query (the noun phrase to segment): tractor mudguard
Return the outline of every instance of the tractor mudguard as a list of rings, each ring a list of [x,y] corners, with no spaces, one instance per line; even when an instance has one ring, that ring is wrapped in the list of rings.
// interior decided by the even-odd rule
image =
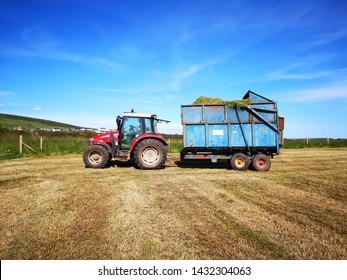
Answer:
[[[144,133],[146,134],[143,134],[133,140],[130,147],[130,151],[131,153],[137,144],[139,142],[144,139],[150,138],[158,140],[164,144],[166,147],[167,145],[167,144],[165,140],[162,136],[163,135],[148,133]]]
[[[112,154],[112,150],[110,146],[106,143],[104,142],[99,141],[91,144],[94,145],[99,145],[105,147],[110,154]]]

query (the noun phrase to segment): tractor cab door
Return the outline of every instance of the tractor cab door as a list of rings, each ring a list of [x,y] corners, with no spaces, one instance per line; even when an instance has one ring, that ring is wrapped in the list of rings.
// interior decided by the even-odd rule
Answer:
[[[123,121],[121,127],[120,133],[121,139],[120,138],[121,145],[121,149],[124,150],[129,150],[132,142],[136,137],[140,136],[143,132],[143,125],[142,118],[134,117],[123,117]]]

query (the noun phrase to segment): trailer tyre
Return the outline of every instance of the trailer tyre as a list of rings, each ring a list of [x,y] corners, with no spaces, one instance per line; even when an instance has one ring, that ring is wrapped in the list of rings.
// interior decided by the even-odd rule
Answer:
[[[269,156],[260,153],[255,155],[252,160],[252,166],[253,166],[255,170],[260,171],[266,171],[270,169],[271,163]]]
[[[166,149],[163,143],[158,140],[154,139],[145,139],[137,144],[134,151],[134,156],[135,164],[141,169],[159,169],[165,164],[167,153]]]
[[[104,168],[109,163],[110,159],[110,155],[108,151],[103,146],[99,145],[93,145],[91,146],[90,146],[84,151],[83,156],[83,160],[84,162],[86,167],[93,168]]]
[[[242,171],[247,170],[250,164],[250,160],[248,156],[242,153],[235,153],[230,160],[230,164],[233,169],[238,171]]]

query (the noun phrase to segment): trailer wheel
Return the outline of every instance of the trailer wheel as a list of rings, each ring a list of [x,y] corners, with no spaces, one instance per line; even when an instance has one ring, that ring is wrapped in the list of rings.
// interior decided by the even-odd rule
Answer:
[[[159,169],[165,164],[167,152],[165,147],[163,143],[155,139],[146,139],[137,144],[135,148],[134,153],[135,164],[142,169]]]
[[[252,160],[252,166],[253,166],[255,170],[260,171],[266,171],[270,169],[271,163],[270,159],[267,155],[259,153],[254,156]]]
[[[250,164],[250,160],[248,156],[242,153],[235,153],[230,160],[230,164],[233,169],[238,171],[242,171],[247,170]]]
[[[93,168],[103,168],[109,163],[110,159],[110,155],[108,151],[102,146],[98,145],[93,145],[91,146],[90,146],[84,151],[83,156],[83,160],[85,164],[86,167]]]

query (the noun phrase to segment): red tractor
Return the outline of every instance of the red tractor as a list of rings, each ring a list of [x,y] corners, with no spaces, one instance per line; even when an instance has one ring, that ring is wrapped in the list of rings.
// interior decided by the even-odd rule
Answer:
[[[157,122],[170,122],[158,119],[156,115],[135,113],[133,111],[129,113],[125,113],[121,116],[117,116],[117,130],[110,132],[97,135],[90,138],[88,146],[83,155],[83,160],[86,166],[92,168],[104,168],[109,164],[112,158],[123,161],[134,160],[137,167],[143,169],[159,169],[165,164],[167,153],[167,144],[162,136],[157,133]]]

